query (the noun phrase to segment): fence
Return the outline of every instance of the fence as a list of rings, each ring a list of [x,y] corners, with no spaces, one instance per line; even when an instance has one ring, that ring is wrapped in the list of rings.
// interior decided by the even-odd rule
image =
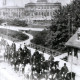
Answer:
[[[54,56],[54,57],[59,55],[63,53],[61,53],[55,50],[44,47],[43,46],[32,43],[30,43],[29,47],[36,49],[43,52],[44,53],[46,53],[50,55],[51,54],[55,55]]]

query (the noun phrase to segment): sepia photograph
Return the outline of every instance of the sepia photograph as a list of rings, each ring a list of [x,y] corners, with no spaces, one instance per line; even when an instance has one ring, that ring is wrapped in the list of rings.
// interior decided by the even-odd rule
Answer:
[[[0,80],[80,80],[80,0],[0,0]]]

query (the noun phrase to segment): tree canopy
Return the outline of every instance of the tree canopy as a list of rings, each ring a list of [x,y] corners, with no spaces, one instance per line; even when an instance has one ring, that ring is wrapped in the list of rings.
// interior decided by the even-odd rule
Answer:
[[[63,6],[58,10],[55,11],[54,17],[52,21],[52,25],[49,27],[47,31],[44,32],[46,33],[44,38],[44,35],[41,34],[42,32],[36,35],[39,35],[34,37],[37,37],[33,39],[35,40],[33,41],[37,40],[36,44],[41,38],[41,42],[42,41],[44,42],[42,43],[43,42],[39,43],[40,44],[42,44],[47,47],[48,47],[52,49],[55,49],[60,51],[64,51],[66,49],[65,46],[65,41],[66,43],[73,34],[74,34],[78,27],[79,29],[80,25],[80,0],[74,0],[72,3],[65,6]]]

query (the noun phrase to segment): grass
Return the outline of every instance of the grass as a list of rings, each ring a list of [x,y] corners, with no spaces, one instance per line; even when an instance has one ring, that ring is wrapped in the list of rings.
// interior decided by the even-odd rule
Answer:
[[[33,28],[46,28],[50,26],[51,25],[45,25],[35,24],[37,25],[31,24],[33,25],[30,24],[26,27]]]
[[[30,37],[26,35],[21,32],[17,31],[12,31],[14,30],[0,28],[0,36],[7,38],[10,40],[15,41],[15,42],[27,40],[27,39]]]
[[[41,31],[35,31],[29,30],[25,30],[27,34],[28,33],[32,35],[33,35],[33,37],[39,33]]]

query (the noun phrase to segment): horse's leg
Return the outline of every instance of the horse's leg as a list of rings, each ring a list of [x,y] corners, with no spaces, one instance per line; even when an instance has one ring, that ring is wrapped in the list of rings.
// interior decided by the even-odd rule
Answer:
[[[4,63],[5,61],[5,52],[4,54]]]
[[[17,71],[20,71],[19,66],[21,65],[17,64]]]
[[[15,72],[17,68],[16,65],[17,64],[14,64],[14,68]]]
[[[6,53],[4,53],[4,61],[6,61]]]
[[[45,75],[45,79],[47,80],[49,76],[49,73],[46,73]]]
[[[12,58],[10,59],[11,67],[13,64]]]
[[[4,63],[5,61],[5,55],[4,57]]]
[[[7,59],[9,64],[9,54],[7,54]]]
[[[22,74],[24,74],[24,70],[23,65],[22,63],[22,71],[21,69]]]

